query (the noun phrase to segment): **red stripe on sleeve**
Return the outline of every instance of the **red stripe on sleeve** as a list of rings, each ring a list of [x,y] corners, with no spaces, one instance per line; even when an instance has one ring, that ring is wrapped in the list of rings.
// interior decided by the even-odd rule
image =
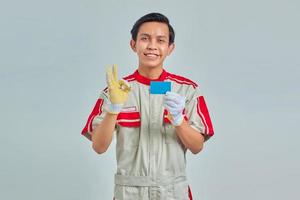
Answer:
[[[206,134],[207,130],[207,126],[203,115],[200,110],[200,108],[199,97],[197,100],[197,112],[201,120],[204,127],[203,133]]]
[[[192,193],[189,185],[188,188],[188,192],[189,200],[193,200]]]
[[[88,133],[90,131],[91,133],[92,129],[92,122],[93,120],[96,116],[101,114],[102,112],[103,99],[98,99],[92,111],[89,116],[85,126],[83,129],[81,134],[84,135]]]
[[[198,105],[197,110],[205,127],[205,134],[209,134],[207,135],[211,136],[215,133],[214,132],[212,124],[209,113],[207,108],[206,103],[203,96],[199,96],[201,97],[198,97]]]

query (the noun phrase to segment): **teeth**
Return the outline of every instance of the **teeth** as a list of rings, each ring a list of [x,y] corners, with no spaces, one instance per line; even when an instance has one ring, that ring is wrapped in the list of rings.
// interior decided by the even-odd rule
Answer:
[[[144,54],[148,57],[157,57],[159,55],[153,54]]]

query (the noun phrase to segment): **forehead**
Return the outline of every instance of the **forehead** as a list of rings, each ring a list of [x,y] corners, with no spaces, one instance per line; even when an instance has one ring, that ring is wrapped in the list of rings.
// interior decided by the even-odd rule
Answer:
[[[162,36],[169,37],[169,29],[167,24],[158,22],[144,22],[140,27],[138,33],[138,35],[146,34],[152,36]]]

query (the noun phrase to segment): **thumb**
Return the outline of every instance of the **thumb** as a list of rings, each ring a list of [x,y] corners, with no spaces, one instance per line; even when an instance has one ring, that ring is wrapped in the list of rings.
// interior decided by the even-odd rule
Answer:
[[[129,82],[125,81],[127,80],[122,79],[120,80],[119,81],[120,89],[124,91],[125,92],[129,92],[131,90],[131,86],[130,86]]]

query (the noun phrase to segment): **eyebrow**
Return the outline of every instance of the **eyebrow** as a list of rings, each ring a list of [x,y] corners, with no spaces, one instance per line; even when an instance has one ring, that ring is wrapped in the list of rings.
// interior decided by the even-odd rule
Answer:
[[[146,33],[141,33],[140,36],[144,36],[151,37],[151,35]],[[156,37],[161,38],[166,38],[167,40],[167,36],[163,35],[159,35]]]

